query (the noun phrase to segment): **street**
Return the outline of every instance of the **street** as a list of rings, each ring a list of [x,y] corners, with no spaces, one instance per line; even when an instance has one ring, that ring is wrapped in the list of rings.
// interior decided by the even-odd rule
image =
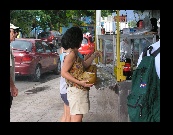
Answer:
[[[19,76],[14,79],[16,80],[15,83],[16,87],[18,88],[19,92],[24,91],[29,88],[31,88],[38,85],[49,81],[56,78],[60,77],[60,75],[56,75],[52,72],[49,72],[42,74],[40,82],[34,82],[31,80],[32,79],[26,76]]]

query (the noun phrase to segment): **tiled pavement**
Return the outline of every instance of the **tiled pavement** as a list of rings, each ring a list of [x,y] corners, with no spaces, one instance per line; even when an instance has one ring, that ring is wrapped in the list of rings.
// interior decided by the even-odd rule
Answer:
[[[10,112],[10,122],[59,122],[61,116],[63,112],[63,103],[60,97],[59,90],[59,81],[60,77],[55,79],[51,80],[50,81],[36,86],[35,89],[36,87],[35,93],[30,93],[27,94],[26,92],[34,88],[32,88],[19,92],[18,96],[14,98],[12,106]],[[116,91],[106,88],[103,90],[99,90],[97,89],[93,86],[90,91],[90,110],[88,114],[84,115],[83,122],[118,122],[118,95],[114,92]]]

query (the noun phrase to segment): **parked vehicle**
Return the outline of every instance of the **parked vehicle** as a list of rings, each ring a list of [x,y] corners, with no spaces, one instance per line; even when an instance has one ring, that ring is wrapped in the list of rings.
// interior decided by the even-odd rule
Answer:
[[[35,81],[39,81],[40,79],[41,74],[45,73],[46,72],[52,71],[56,74],[59,74],[60,72],[60,64],[59,53],[58,55],[57,51],[53,51],[49,45],[45,42],[40,39],[17,38],[16,40],[11,43],[12,48],[13,46],[13,51],[15,58],[15,76],[31,76],[34,82]]]
[[[38,38],[39,39],[41,39],[48,42],[48,44],[52,44],[58,47],[62,46],[61,45],[61,42],[62,34],[61,34],[57,31],[50,31],[46,32],[43,32],[39,33]]]
[[[49,44],[50,48],[51,48],[52,52],[56,52],[59,53],[57,52],[58,48],[58,47],[53,44]],[[48,44],[47,41],[46,43]]]
[[[93,39],[92,36],[93,35],[87,34],[83,34],[83,39],[81,45],[81,47],[77,50],[83,55],[90,54],[94,52],[95,48],[95,44]]]

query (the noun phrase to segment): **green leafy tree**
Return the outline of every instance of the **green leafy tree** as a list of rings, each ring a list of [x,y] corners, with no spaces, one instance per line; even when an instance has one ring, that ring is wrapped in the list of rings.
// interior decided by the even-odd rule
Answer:
[[[95,18],[96,10],[10,10],[10,22],[20,27],[22,31],[21,30],[22,34],[30,35],[29,34],[32,30],[38,26],[39,26],[44,30],[46,30],[48,28],[51,30],[59,30],[61,26],[62,28],[63,26],[67,27],[69,23],[73,23],[79,26],[81,26],[83,22],[79,19],[82,17],[90,16],[93,21],[92,23],[95,24]],[[102,17],[110,14],[116,10],[102,10]]]
[[[129,20],[128,25],[131,29],[132,28],[137,26],[136,23],[136,21],[134,20],[130,21]]]
[[[28,35],[32,28],[35,23],[36,23],[35,12],[39,12],[36,10],[12,10],[14,11],[10,11],[10,22],[20,27],[21,29],[22,27],[22,34],[24,34]]]

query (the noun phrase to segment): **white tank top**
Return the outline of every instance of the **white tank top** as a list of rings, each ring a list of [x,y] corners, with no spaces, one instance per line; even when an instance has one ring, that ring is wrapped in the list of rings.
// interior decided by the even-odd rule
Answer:
[[[60,80],[60,94],[66,94],[67,92],[67,86],[65,78],[64,79],[61,75]],[[62,68],[64,60],[64,57],[70,53],[63,52],[63,48],[62,50],[62,53],[60,54],[61,68]]]

